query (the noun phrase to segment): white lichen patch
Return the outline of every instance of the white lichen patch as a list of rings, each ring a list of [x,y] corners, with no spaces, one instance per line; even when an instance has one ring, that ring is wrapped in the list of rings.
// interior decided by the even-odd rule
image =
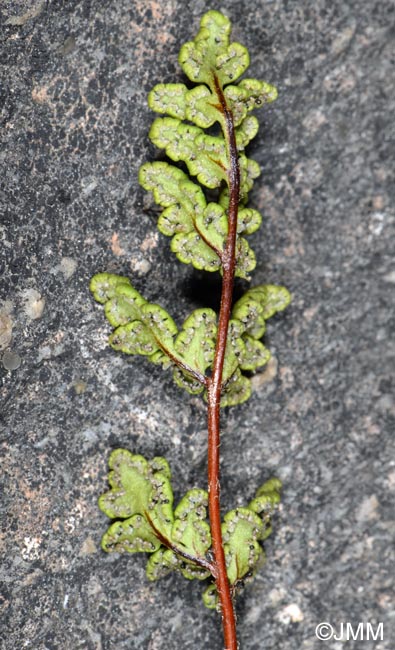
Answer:
[[[59,330],[55,335],[46,341],[39,347],[38,352],[38,362],[49,359],[53,357],[56,357],[63,353],[65,349],[64,332]]]
[[[381,235],[385,227],[390,221],[386,212],[380,211],[376,211],[371,215],[370,222],[368,226],[369,231],[373,237],[377,237]],[[373,239],[370,235],[369,240]]]
[[[23,547],[21,553],[23,559],[26,560],[31,561],[39,559],[39,551],[42,540],[38,537],[32,537],[26,536],[24,539]]]
[[[304,615],[302,611],[299,606],[295,603],[291,603],[280,610],[277,616],[278,620],[285,625],[292,623],[296,623],[304,621]]]
[[[60,264],[56,268],[56,270],[63,274],[65,279],[69,279],[74,273],[77,267],[77,262],[75,259],[66,256],[61,259]]]
[[[76,529],[80,524],[84,514],[84,508],[81,503],[77,503],[72,509],[70,514],[64,521],[64,527],[65,531],[69,534],[73,534]]]
[[[149,272],[151,268],[151,265],[149,261],[145,259],[133,258],[132,258],[130,262],[130,267],[132,271],[143,275]]]
[[[22,292],[23,311],[28,318],[32,320],[38,319],[42,316],[45,304],[45,299],[37,290],[33,289],[27,289]]]
[[[80,182],[81,190],[81,194],[86,197],[90,195],[97,188],[98,184],[98,180],[93,176],[87,176],[83,178],[82,178]]]

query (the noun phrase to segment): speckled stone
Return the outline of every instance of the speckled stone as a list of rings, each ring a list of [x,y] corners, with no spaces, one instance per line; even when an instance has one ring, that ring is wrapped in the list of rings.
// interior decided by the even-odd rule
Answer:
[[[3,650],[158,650],[223,648],[218,616],[201,605],[201,587],[174,575],[152,585],[145,578],[143,556],[104,555],[99,542],[108,520],[97,510],[96,497],[106,489],[106,462],[110,451],[120,445],[148,456],[163,454],[171,461],[177,498],[189,487],[205,485],[205,407],[198,398],[186,397],[159,368],[114,353],[105,343],[110,330],[87,288],[92,274],[105,270],[131,275],[136,286],[150,301],[159,301],[180,323],[193,307],[217,304],[218,282],[178,263],[169,251],[169,241],[156,232],[155,209],[136,181],[139,165],[157,154],[146,136],[152,119],[145,96],[154,83],[183,80],[177,64],[178,47],[196,33],[200,15],[210,8],[221,9],[234,21],[234,37],[248,46],[251,54],[251,75],[277,84],[280,99],[260,114],[261,129],[249,152],[264,168],[251,197],[251,206],[262,210],[265,224],[252,239],[259,261],[253,282],[282,282],[295,294],[291,308],[270,322],[266,340],[276,359],[265,379],[254,378],[254,395],[248,403],[224,413],[222,451],[223,504],[227,508],[243,503],[268,476],[277,475],[284,481],[284,501],[266,548],[268,562],[238,601],[238,626],[242,650],[340,650],[343,643],[317,641],[314,631],[319,621],[384,624],[384,640],[347,642],[347,648],[387,650],[394,647],[393,573],[394,561],[394,337],[395,231],[393,163],[394,132],[393,3],[388,1],[231,0],[185,3],[180,0],[59,1],[7,0],[1,3],[1,186],[0,201],[1,353],[17,355],[22,362],[15,368],[1,366],[2,550],[1,581],[2,643]]]

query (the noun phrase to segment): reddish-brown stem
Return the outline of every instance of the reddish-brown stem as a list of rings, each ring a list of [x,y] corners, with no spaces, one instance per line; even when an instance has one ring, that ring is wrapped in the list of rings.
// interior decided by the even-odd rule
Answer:
[[[232,113],[228,107],[220,83],[214,75],[214,84],[224,120],[224,135],[227,142],[229,159],[228,181],[230,197],[228,213],[228,234],[222,258],[223,276],[220,309],[218,323],[218,329],[212,375],[208,380],[208,502],[214,564],[216,571],[215,579],[221,611],[225,646],[225,650],[237,650],[236,622],[230,584],[227,575],[221,528],[220,495],[219,475],[220,471],[220,405],[223,370],[233,294],[234,277],[236,261],[235,256],[238,208],[240,187],[240,173]]]

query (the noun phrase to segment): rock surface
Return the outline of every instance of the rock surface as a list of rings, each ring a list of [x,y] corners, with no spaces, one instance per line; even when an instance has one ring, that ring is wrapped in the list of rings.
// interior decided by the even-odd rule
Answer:
[[[223,501],[227,509],[251,497],[256,487],[274,473],[284,481],[284,498],[273,536],[266,542],[267,564],[238,600],[239,632],[242,650],[315,650],[324,646],[315,636],[316,624],[327,620],[339,634],[341,622],[383,624],[383,640],[364,641],[363,650],[390,650],[395,635],[393,606],[394,400],[394,181],[390,158],[394,121],[393,31],[393,2],[256,0],[218,2],[169,0],[68,1],[8,0],[1,3],[2,189],[0,199],[1,283],[0,330],[2,501],[3,514],[1,583],[2,649],[101,650],[222,648],[219,618],[200,604],[201,587],[174,575],[153,585],[146,582],[143,556],[105,556],[98,544],[108,522],[95,505],[98,494],[106,489],[106,463],[110,450],[122,445],[145,455],[164,454],[170,461],[178,496],[189,487],[205,484],[205,408],[198,398],[185,397],[168,376],[145,362],[115,354],[105,343],[109,329],[88,291],[89,278],[99,270],[130,274],[137,288],[152,301],[159,301],[180,321],[191,308],[215,301],[218,289],[207,277],[177,263],[165,238],[157,234],[153,206],[136,182],[139,165],[157,155],[146,136],[153,116],[146,105],[146,94],[156,82],[183,80],[176,61],[180,45],[196,33],[200,16],[209,8],[221,9],[232,18],[235,38],[250,48],[251,75],[277,84],[280,99],[260,114],[261,130],[249,153],[264,167],[250,202],[264,213],[264,225],[253,241],[259,262],[253,281],[284,283],[294,294],[292,306],[270,323],[266,340],[277,358],[265,377],[255,376],[252,400],[224,414],[222,443]],[[339,649],[344,644],[334,641],[325,647]],[[352,641],[346,647],[363,647]]]

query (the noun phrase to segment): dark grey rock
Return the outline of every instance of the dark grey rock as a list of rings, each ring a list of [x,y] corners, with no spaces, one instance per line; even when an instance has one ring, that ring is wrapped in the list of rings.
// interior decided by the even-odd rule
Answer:
[[[393,647],[394,429],[394,184],[392,155],[394,145],[393,2],[341,1],[194,2],[168,1],[17,1],[1,2],[2,177],[0,230],[2,275],[0,353],[21,358],[21,365],[2,363],[2,567],[2,647],[40,650],[222,648],[219,618],[200,604],[201,586],[174,576],[152,585],[146,581],[143,556],[105,556],[98,544],[108,522],[95,505],[98,494],[106,489],[106,463],[110,450],[121,445],[147,455],[164,454],[172,465],[177,496],[190,487],[205,484],[205,404],[181,394],[168,375],[140,360],[119,356],[105,345],[109,329],[88,291],[89,277],[102,269],[131,275],[137,288],[152,301],[160,301],[180,322],[193,307],[215,300],[218,287],[201,274],[177,264],[164,237],[157,234],[153,208],[136,181],[139,165],[157,154],[146,137],[153,116],[146,106],[146,93],[156,82],[182,80],[176,58],[180,45],[196,33],[200,15],[209,8],[223,9],[234,22],[234,37],[251,49],[251,74],[277,84],[280,99],[260,114],[261,130],[249,152],[264,168],[250,201],[264,213],[264,225],[253,241],[259,262],[253,281],[284,283],[295,294],[292,306],[270,323],[266,340],[277,358],[267,375],[254,377],[255,393],[248,403],[223,414],[222,479],[224,509],[249,499],[262,481],[275,473],[284,480],[284,502],[266,547],[268,562],[238,601],[239,634],[243,650],[315,650],[324,646],[313,633],[318,622],[327,621],[338,630],[341,622],[384,624],[384,641],[348,642],[347,647],[387,650]],[[343,643],[333,641],[324,647],[339,650]]]

